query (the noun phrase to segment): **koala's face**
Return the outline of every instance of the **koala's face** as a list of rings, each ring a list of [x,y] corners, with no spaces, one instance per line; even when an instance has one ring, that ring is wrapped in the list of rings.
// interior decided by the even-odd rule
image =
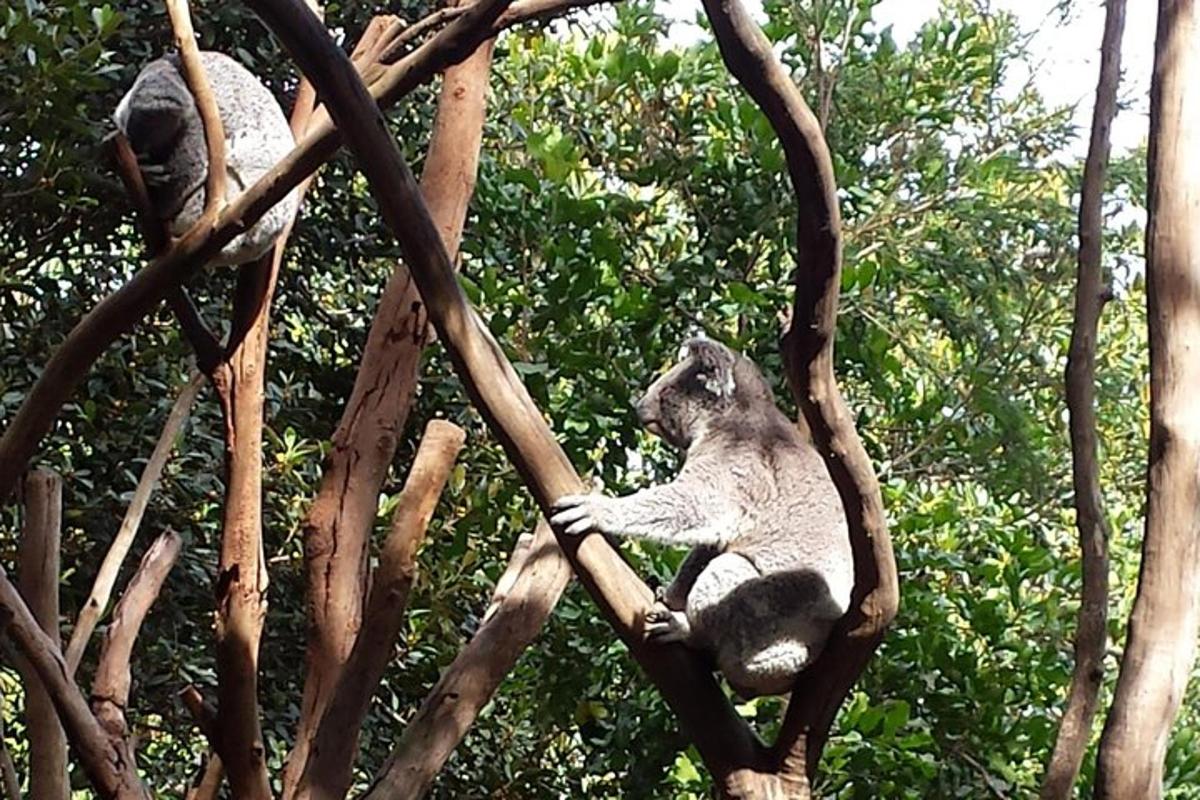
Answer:
[[[724,412],[732,406],[736,388],[735,373],[736,354],[720,343],[704,338],[695,338],[687,341],[680,350],[680,362],[652,384],[637,404],[638,417],[647,429],[680,449],[687,449],[709,419]]]

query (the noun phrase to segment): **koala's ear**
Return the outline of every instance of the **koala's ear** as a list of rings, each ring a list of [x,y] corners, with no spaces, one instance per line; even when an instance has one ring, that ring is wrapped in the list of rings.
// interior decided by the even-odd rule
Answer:
[[[733,371],[735,356],[730,350],[720,343],[702,336],[689,339],[683,347],[688,357],[695,361],[699,368],[697,376],[708,391],[717,397],[726,398],[732,397],[736,386]]]

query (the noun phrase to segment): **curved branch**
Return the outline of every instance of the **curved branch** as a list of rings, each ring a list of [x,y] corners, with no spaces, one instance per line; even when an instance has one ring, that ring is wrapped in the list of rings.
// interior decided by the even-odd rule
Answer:
[[[191,19],[187,0],[167,0],[166,5],[174,33],[174,41],[180,55],[182,72],[186,83],[195,101],[202,124],[208,159],[208,168],[205,186],[204,221],[213,220],[225,202],[227,176],[225,152],[225,134],[216,99],[202,64]]]
[[[786,785],[804,784],[813,775],[836,711],[875,650],[898,607],[898,578],[877,479],[837,386],[832,363],[841,267],[841,226],[832,163],[820,126],[768,42],[738,0],[702,0],[725,63],[769,120],[784,150],[798,207],[795,299],[791,324],[782,342],[790,382],[806,424],[827,465],[845,506],[855,561],[855,585],[851,609],[838,626],[819,659],[802,673],[790,700],[787,715],[774,751],[778,776]]]
[[[387,224],[396,236],[434,324],[471,396],[544,511],[561,495],[581,492],[585,488],[501,349],[469,304],[455,278],[453,268],[416,183],[382,117],[351,64],[318,21],[294,0],[250,0],[250,4],[284,43],[331,110],[368,181]],[[744,720],[735,711],[699,657],[680,646],[647,646],[641,638],[640,621],[653,602],[652,593],[601,535],[566,537],[559,541],[587,589],[678,714],[682,724],[719,780],[729,773],[760,764],[763,753]],[[496,14],[505,7],[505,0],[490,0],[481,14]],[[479,6],[459,20],[469,19]]]
[[[1076,518],[1082,563],[1083,583],[1075,642],[1075,662],[1067,701],[1041,791],[1041,800],[1066,800],[1072,796],[1076,779],[1090,740],[1104,674],[1104,659],[1107,642],[1108,558],[1109,525],[1104,509],[1100,483],[1095,402],[1096,343],[1100,316],[1107,293],[1102,274],[1101,253],[1103,229],[1102,209],[1111,133],[1120,78],[1121,46],[1125,14],[1125,0],[1108,0],[1101,50],[1101,60],[1090,142],[1083,174],[1078,225],[1079,235],[1078,268],[1073,327],[1066,376]]]

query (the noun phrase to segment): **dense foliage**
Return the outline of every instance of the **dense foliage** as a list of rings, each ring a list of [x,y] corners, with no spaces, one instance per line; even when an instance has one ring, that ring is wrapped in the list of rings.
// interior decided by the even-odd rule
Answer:
[[[816,109],[826,109],[847,232],[838,371],[883,485],[902,575],[902,614],[843,712],[825,756],[821,792],[840,798],[1027,797],[1035,793],[1065,693],[1079,586],[1062,384],[1070,324],[1078,174],[1069,115],[1005,76],[1029,57],[1013,19],[954,0],[905,47],[869,20],[875,0],[798,3],[770,0],[768,32]],[[631,0],[613,14],[504,37],[498,47],[479,184],[463,246],[463,279],[577,465],[620,491],[669,474],[674,458],[638,429],[631,401],[696,326],[751,353],[777,381],[779,313],[788,304],[794,217],[781,154],[764,119],[730,80],[712,44],[674,44],[649,5]],[[110,110],[141,64],[167,45],[169,30],[159,3],[24,0],[0,11],[0,419],[10,419],[54,345],[90,306],[139,267],[142,249],[117,181],[97,155]],[[268,383],[266,530],[272,585],[262,663],[264,728],[273,768],[285,756],[300,696],[304,625],[301,519],[316,488],[323,450],[349,391],[374,303],[398,253],[346,158],[324,168],[293,244],[277,300]],[[679,736],[672,716],[580,590],[574,586],[435,785],[435,797],[696,797],[706,793],[704,769]],[[443,355],[434,349],[378,518],[385,525],[424,418],[446,415],[469,428],[468,444],[432,525],[404,641],[364,730],[359,779],[369,780],[433,680],[474,628],[515,536],[532,527],[534,509],[516,474],[467,402]],[[218,414],[204,394],[151,507],[140,541],[169,526],[185,536],[185,552],[137,645],[133,710],[142,769],[163,797],[180,797],[206,746],[174,695],[186,682],[212,686],[211,590],[222,499]],[[65,411],[39,459],[66,479],[63,610],[74,617],[189,363],[188,349],[165,310],[111,348]],[[1119,647],[1136,577],[1146,446],[1144,311],[1138,226],[1111,224],[1106,245],[1117,289],[1101,325],[1099,393],[1106,498],[1114,525],[1113,641]],[[195,6],[203,45],[234,53],[287,97],[295,85],[286,60],[258,22],[224,3]],[[1169,797],[1200,798],[1200,710],[1185,705],[1167,762]],[[419,165],[434,95],[425,89],[392,114],[406,152]],[[1133,153],[1114,164],[1112,204],[1130,207],[1143,197],[1144,156]],[[8,743],[20,765],[24,750],[16,672],[0,669]],[[232,281],[227,270],[192,282],[210,320],[223,318]],[[629,544],[642,571],[665,579],[683,554]],[[368,18],[360,4],[328,4],[329,22],[352,42]],[[19,522],[13,507],[1,512],[0,555],[9,569]],[[782,705],[765,699],[741,707],[769,733]]]

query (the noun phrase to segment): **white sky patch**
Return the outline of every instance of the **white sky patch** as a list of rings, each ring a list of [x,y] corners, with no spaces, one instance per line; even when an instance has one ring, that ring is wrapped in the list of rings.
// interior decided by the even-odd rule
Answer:
[[[1053,0],[992,0],[993,10],[1014,12],[1023,31],[1035,33],[1030,46],[1032,56],[1024,71],[1014,68],[1008,77],[1016,86],[1024,83],[1032,73],[1036,87],[1050,106],[1075,105],[1074,122],[1080,132],[1071,153],[1081,158],[1085,155],[1099,67],[1099,50],[1105,15],[1101,0],[1079,0],[1071,18],[1061,25]],[[1150,3],[1132,3],[1127,15],[1123,46],[1123,73],[1120,96],[1123,105],[1112,127],[1112,142],[1115,154],[1142,144],[1148,134],[1148,99],[1156,16]],[[876,7],[873,21],[879,29],[890,25],[898,46],[906,46],[923,23],[939,15],[939,0],[884,0]],[[708,35],[694,21],[702,11],[697,0],[662,0],[655,9],[674,21],[668,40],[683,45],[690,44]],[[761,0],[745,0],[754,18],[761,22],[764,18]]]

